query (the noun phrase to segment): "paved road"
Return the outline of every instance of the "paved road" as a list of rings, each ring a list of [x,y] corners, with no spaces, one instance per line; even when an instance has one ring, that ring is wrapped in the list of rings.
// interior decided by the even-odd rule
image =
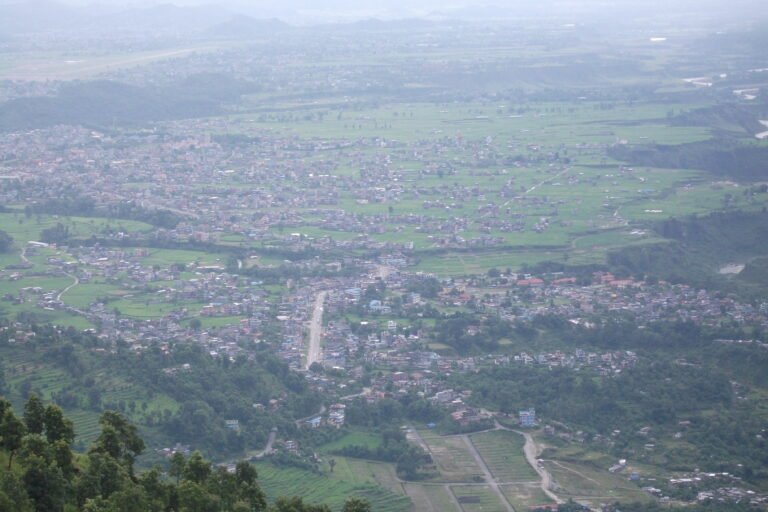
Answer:
[[[306,417],[295,420],[295,423],[297,427],[301,427],[302,423],[317,416],[319,416],[323,415],[326,411],[327,410],[325,405],[321,405],[320,410],[316,413]]]
[[[273,446],[276,439],[277,431],[276,429],[272,429],[269,435],[267,443],[262,453],[264,455],[268,455],[272,453],[273,451]]]
[[[310,324],[309,333],[309,346],[305,368],[308,369],[315,362],[322,360],[321,346],[322,325],[324,302],[328,292],[322,291],[317,294]]]

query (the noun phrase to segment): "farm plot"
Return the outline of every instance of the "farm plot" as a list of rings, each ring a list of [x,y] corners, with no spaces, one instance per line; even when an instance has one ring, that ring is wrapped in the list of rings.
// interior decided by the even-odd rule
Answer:
[[[405,484],[404,487],[407,494],[411,499],[413,503],[413,510],[420,512],[462,512],[456,500],[452,494],[449,486],[439,485]]]
[[[452,491],[464,512],[506,512],[506,508],[500,503],[499,499],[490,486],[480,485],[478,486],[451,486]]]
[[[630,502],[635,501],[649,501],[649,496],[625,478],[620,475],[608,473],[583,464],[553,460],[544,461],[545,468],[549,471],[557,485],[556,494],[565,499],[572,498],[580,502],[588,501],[594,504],[618,501]]]
[[[539,482],[530,482],[532,483],[514,484],[500,486],[501,490],[515,509],[516,510],[528,510],[530,507],[550,504],[554,503],[542,492]]]
[[[422,433],[422,438],[428,446],[431,454],[440,472],[440,481],[449,482],[483,482],[483,472],[473,458],[462,438],[458,437],[440,437],[432,433]]]
[[[350,471],[343,474],[326,474],[316,473],[296,468],[279,468],[267,462],[257,463],[260,483],[271,501],[281,496],[302,496],[306,502],[329,505],[333,510],[340,510],[346,498],[354,496],[366,499],[371,503],[373,510],[384,512],[405,512],[411,510],[411,500],[401,494],[397,494],[372,482],[369,476]],[[353,480],[345,480],[345,478],[350,476]],[[337,459],[337,463],[342,459]]]
[[[405,494],[403,488],[392,464],[390,464],[369,460],[344,457],[333,457],[336,462],[333,473],[329,476],[344,481],[368,484],[378,484],[396,494],[401,496]]]
[[[481,456],[497,481],[505,483],[510,482],[523,482],[538,481],[539,477],[526,461],[523,448],[525,442],[522,436],[513,432],[503,430],[472,435],[471,439]]]

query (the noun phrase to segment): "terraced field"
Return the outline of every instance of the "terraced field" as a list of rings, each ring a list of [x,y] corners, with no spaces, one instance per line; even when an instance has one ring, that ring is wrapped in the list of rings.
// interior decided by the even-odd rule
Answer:
[[[260,484],[267,491],[269,500],[273,500],[280,496],[302,496],[306,502],[322,504],[326,504],[335,510],[340,510],[347,496],[355,496],[367,499],[371,504],[374,511],[381,512],[406,512],[411,510],[411,501],[401,493],[399,494],[376,484],[369,473],[342,468],[349,462],[343,458],[336,458],[337,464],[334,474],[326,473],[316,473],[296,468],[280,468],[266,462],[257,464]],[[352,467],[360,467],[353,462]]]
[[[92,411],[78,410],[80,411],[68,411],[68,417],[74,422],[76,436],[75,445],[78,450],[85,449],[97,438],[100,432],[100,426],[98,422],[100,414]]]

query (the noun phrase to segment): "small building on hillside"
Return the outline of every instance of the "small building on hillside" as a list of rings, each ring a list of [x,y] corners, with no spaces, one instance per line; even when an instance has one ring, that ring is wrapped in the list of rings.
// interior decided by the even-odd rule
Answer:
[[[531,409],[523,410],[519,411],[519,419],[521,427],[534,427],[537,425],[536,420],[536,413],[534,408],[529,408]]]

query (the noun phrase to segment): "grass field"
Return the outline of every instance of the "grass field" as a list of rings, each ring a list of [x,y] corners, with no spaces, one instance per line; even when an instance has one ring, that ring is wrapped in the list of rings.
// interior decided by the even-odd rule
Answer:
[[[375,434],[367,431],[357,430],[353,430],[341,438],[323,445],[320,449],[322,452],[329,453],[336,451],[348,446],[363,446],[367,448],[374,449],[381,445],[381,436]]]
[[[505,103],[490,104],[438,105],[412,103],[389,105],[373,109],[360,109],[345,113],[341,117],[327,114],[322,121],[310,119],[287,123],[277,118],[264,117],[260,120],[251,115],[242,116],[243,129],[270,128],[305,137],[338,138],[384,136],[400,140],[413,140],[427,136],[460,136],[466,138],[482,138],[490,135],[524,144],[546,140],[556,140],[565,144],[586,143],[612,143],[619,138],[634,142],[663,140],[672,145],[708,139],[711,133],[707,128],[669,126],[662,121],[670,107],[656,103],[636,103],[632,105],[617,105],[609,110],[600,109],[598,104],[593,102],[569,103],[549,102],[536,105],[521,114],[510,112]],[[693,108],[699,105],[687,103],[673,106],[680,109]]]
[[[525,443],[523,436],[512,432],[502,430],[472,435],[471,440],[495,478],[500,482],[539,482],[539,476],[530,466],[524,456],[523,447]]]
[[[532,506],[551,504],[553,503],[543,492],[538,482],[534,483],[502,485],[500,488],[502,492],[507,498],[515,510],[526,510]]]
[[[428,444],[431,453],[440,473],[436,481],[447,482],[483,482],[483,472],[472,456],[462,438],[458,437],[442,437],[430,431],[421,431],[422,438]]]
[[[544,462],[545,466],[557,484],[556,494],[565,499],[572,498],[577,501],[582,502],[587,501],[594,504],[607,503],[618,501],[631,502],[637,501],[644,502],[652,499],[634,484],[628,481],[625,475],[610,474],[607,470],[598,470],[588,465],[555,460]]]
[[[580,502],[588,502],[594,505],[616,501],[630,502],[634,501],[641,502],[650,501],[652,498],[635,484],[628,480],[627,473],[611,473],[606,469],[616,462],[606,454],[575,444],[548,442],[544,440],[548,447],[541,456],[544,460],[545,467],[550,473],[555,483],[555,493],[563,499],[572,498]],[[670,476],[659,472],[659,468],[654,467],[652,473],[659,478]],[[650,472],[650,468],[643,467],[641,471],[646,474]]]
[[[21,213],[0,213],[0,230],[6,231],[14,240],[18,247],[22,247],[29,241],[39,241],[41,231],[52,227],[59,223],[69,228],[70,236],[86,238],[109,229],[127,232],[145,232],[152,229],[151,225],[137,221],[109,219],[92,217],[63,217],[48,215],[33,215],[28,217]]]
[[[409,483],[404,485],[406,492],[413,502],[413,511],[416,512],[462,512],[453,495],[448,485],[435,485],[413,484]]]

